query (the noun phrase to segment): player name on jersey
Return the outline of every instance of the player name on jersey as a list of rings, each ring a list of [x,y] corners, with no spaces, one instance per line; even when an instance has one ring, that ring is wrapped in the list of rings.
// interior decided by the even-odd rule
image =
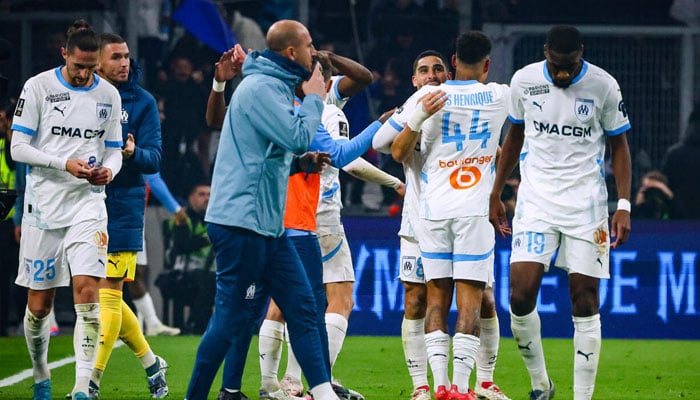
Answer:
[[[489,91],[485,91],[483,92],[470,93],[464,94],[460,94],[456,93],[447,95],[448,100],[444,106],[460,106],[464,107],[475,106],[479,106],[486,105],[494,103],[494,96],[493,92]]]

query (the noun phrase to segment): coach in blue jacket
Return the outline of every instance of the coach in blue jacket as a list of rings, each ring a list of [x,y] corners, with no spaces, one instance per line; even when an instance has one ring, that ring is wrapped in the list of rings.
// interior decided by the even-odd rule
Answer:
[[[187,400],[205,400],[224,356],[236,361],[247,355],[252,335],[256,329],[260,308],[249,309],[256,303],[258,294],[270,294],[286,316],[290,316],[289,327],[290,338],[315,400],[339,400],[331,388],[327,363],[324,359],[321,335],[317,323],[316,303],[301,262],[288,237],[283,235],[282,221],[288,177],[293,164],[299,170],[299,158],[292,157],[307,150],[320,124],[325,87],[319,68],[312,68],[312,60],[316,53],[308,29],[298,21],[281,20],[271,26],[266,36],[267,50],[248,54],[243,65],[244,78],[232,96],[224,121],[212,179],[211,196],[205,219],[208,224],[208,232],[216,253],[217,266],[215,311],[200,343],[186,396]],[[222,388],[217,399],[226,400],[244,399],[237,381],[234,387]],[[296,116],[293,109],[294,88],[303,81],[302,88],[306,95]]]

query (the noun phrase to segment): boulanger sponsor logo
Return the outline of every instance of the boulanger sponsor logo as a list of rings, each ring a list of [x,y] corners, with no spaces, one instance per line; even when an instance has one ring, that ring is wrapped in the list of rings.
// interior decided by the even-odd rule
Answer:
[[[467,157],[455,160],[438,160],[439,168],[452,168],[457,167],[450,175],[450,185],[454,188],[459,190],[468,189],[476,185],[481,180],[482,174],[479,168],[473,165],[482,165],[491,163],[493,156],[489,155],[481,155],[483,156],[471,157]]]
[[[481,179],[482,175],[478,167],[473,166],[465,166],[458,168],[450,174],[450,185],[454,188],[459,190],[468,189],[475,186]]]
[[[111,118],[112,106],[111,104],[103,103],[97,103],[96,106],[96,114],[97,118],[104,120]]]
[[[488,155],[481,155],[483,156],[471,157],[466,157],[461,159],[455,160],[438,160],[439,166],[441,168],[451,168],[456,166],[467,165],[471,165],[475,164],[482,165],[487,164],[491,162],[494,156]]]
[[[64,93],[50,94],[45,97],[45,101],[52,103],[62,102],[65,101],[69,101],[70,99],[70,94],[67,92]]]
[[[582,122],[586,122],[593,116],[594,106],[594,101],[591,99],[576,98],[575,103],[574,111],[577,118]]]

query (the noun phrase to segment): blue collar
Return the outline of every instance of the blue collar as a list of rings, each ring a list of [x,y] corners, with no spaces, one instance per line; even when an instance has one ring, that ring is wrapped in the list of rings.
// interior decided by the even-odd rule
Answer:
[[[277,64],[282,68],[288,72],[294,75],[300,77],[304,81],[308,80],[312,74],[307,70],[300,64],[294,61],[280,55],[266,48],[261,54],[261,55]]]

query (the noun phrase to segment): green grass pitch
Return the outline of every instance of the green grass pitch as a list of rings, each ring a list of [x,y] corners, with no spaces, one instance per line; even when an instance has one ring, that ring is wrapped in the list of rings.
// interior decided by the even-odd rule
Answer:
[[[700,341],[604,340],[595,393],[596,399],[700,399]],[[404,364],[400,337],[377,337],[349,336],[335,366],[334,375],[346,385],[364,394],[367,400],[409,400],[411,391],[411,382]],[[102,382],[101,395],[102,400],[147,399],[149,395],[144,373],[139,363],[126,346],[115,349]],[[148,339],[156,354],[163,356],[170,365],[167,376],[172,399],[183,399],[200,338],[196,336],[154,337]],[[513,339],[503,337],[496,372],[496,381],[505,393],[515,400],[528,398],[529,380]],[[545,339],[544,345],[549,373],[557,388],[556,399],[571,399],[573,351],[571,339]],[[23,337],[2,338],[0,340],[0,381],[31,367]],[[257,350],[257,338],[254,338],[248,358],[242,391],[252,399],[257,399],[260,377]],[[70,364],[52,370],[53,398],[60,399],[73,388],[74,364]],[[32,377],[14,384],[0,387],[0,399],[31,399]],[[72,337],[64,335],[51,339],[49,362],[72,356]],[[209,398],[214,400],[221,384],[218,377]]]

